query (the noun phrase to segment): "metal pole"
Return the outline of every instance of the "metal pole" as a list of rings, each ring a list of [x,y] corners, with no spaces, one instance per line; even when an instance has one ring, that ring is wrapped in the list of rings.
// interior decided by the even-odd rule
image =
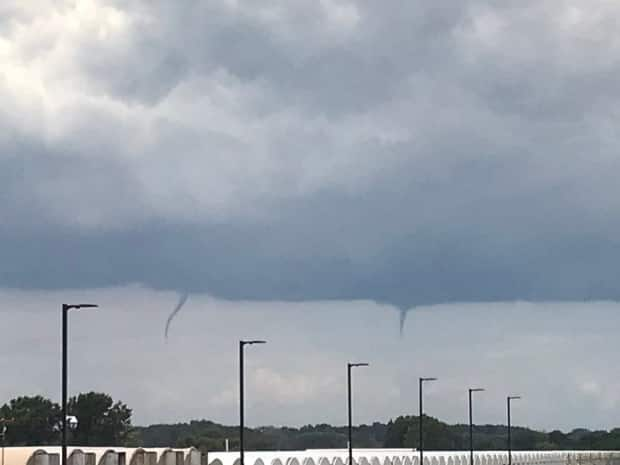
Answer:
[[[68,365],[67,361],[68,355],[68,314],[71,309],[87,309],[98,308],[97,304],[82,303],[80,304],[62,304],[62,401],[61,412],[62,416],[61,421],[62,428],[61,437],[61,464],[66,465],[67,459],[67,393]]]
[[[469,389],[469,430],[470,452],[470,465],[474,465],[473,446],[473,426],[472,403],[472,389]]]
[[[423,396],[422,392],[423,386],[423,378],[419,378],[419,453],[420,461],[419,465],[424,465],[423,460]]]
[[[244,342],[240,340],[239,345],[239,360],[240,364],[239,383],[240,405],[240,424],[239,429],[240,451],[240,465],[244,465]]]
[[[508,465],[512,465],[511,454],[511,398],[507,396],[507,420],[508,430],[507,434],[508,438],[507,437],[508,458]]]
[[[423,408],[423,383],[426,381],[436,381],[438,378],[426,378],[420,377],[419,380],[419,441],[420,461],[420,465],[424,465],[423,462],[424,441],[423,426],[423,415],[424,417]]]
[[[353,465],[352,442],[352,405],[351,382],[351,370],[352,366],[349,362],[347,365],[347,376],[348,398],[348,456],[349,458],[348,465]]]
[[[62,402],[61,413],[62,417],[61,419],[62,423],[61,444],[61,464],[66,465],[67,457],[67,378],[67,357],[68,343],[67,339],[68,323],[68,316],[69,306],[63,303],[62,308]]]
[[[507,436],[508,461],[508,465],[512,465],[512,457],[511,434],[511,401],[514,400],[521,399],[521,396],[507,396],[507,423],[508,427]]]
[[[240,420],[239,426],[240,456],[240,465],[244,465],[244,349],[245,345],[261,344],[265,344],[267,341],[259,340],[240,340],[239,343],[239,382],[240,408],[239,412]]]
[[[469,391],[469,430],[470,452],[470,465],[474,465],[474,456],[473,433],[473,415],[472,410],[473,412],[472,401],[472,394],[475,392],[481,392],[486,389],[480,388],[469,388],[468,393]]]
[[[352,394],[351,369],[354,367],[366,367],[370,365],[367,363],[352,363],[348,362],[347,365],[347,381],[348,403],[348,465],[354,465],[353,458],[352,435]]]

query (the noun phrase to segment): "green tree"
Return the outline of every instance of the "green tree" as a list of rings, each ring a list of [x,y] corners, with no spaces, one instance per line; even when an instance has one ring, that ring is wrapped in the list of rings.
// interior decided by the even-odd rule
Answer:
[[[61,417],[60,407],[55,403],[41,396],[23,396],[11,400],[0,408],[0,417],[11,420],[6,431],[6,444],[11,445],[48,445],[57,442],[59,437],[58,428]]]
[[[406,435],[415,422],[417,429],[418,418],[409,416],[405,417],[401,416],[394,420],[390,420],[387,426],[387,431],[384,443],[384,447],[391,448],[400,448],[404,447]]]
[[[427,450],[452,450],[464,448],[463,440],[456,429],[430,416],[424,415],[424,445]],[[395,420],[388,423],[384,444],[385,447],[400,447],[415,448],[419,447],[419,417],[415,416],[407,416],[405,417],[399,417]]]
[[[132,410],[121,402],[114,402],[111,396],[103,393],[91,392],[70,398],[67,411],[78,418],[78,427],[71,437],[71,443],[82,445],[100,445],[105,446],[123,444],[130,439],[129,434],[131,430],[131,420]]]
[[[549,438],[549,442],[552,443],[555,449],[562,448],[564,447],[567,442],[567,436],[559,430],[555,430],[548,434]]]

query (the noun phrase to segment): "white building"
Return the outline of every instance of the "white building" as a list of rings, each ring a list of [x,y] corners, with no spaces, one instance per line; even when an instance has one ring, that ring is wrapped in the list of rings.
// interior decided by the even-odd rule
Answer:
[[[240,465],[239,452],[216,452],[201,454],[197,449],[98,447],[68,447],[68,465]],[[311,449],[296,451],[246,451],[245,456],[245,465],[346,465],[349,452],[345,449]],[[512,465],[620,465],[620,451],[515,451],[512,455]],[[47,447],[8,447],[3,450],[2,465],[60,465],[61,448],[57,446]],[[354,465],[419,465],[419,452],[411,449],[358,449],[353,450]],[[424,465],[469,465],[470,461],[469,451],[432,452],[427,450],[424,455]],[[474,454],[474,465],[508,465],[508,456],[506,451],[481,451]]]

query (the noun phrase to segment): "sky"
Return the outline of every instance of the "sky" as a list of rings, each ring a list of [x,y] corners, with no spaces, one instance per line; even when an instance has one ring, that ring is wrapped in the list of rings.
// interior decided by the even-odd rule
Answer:
[[[71,314],[71,391],[102,389],[131,404],[137,424],[205,418],[234,424],[237,417],[237,342],[241,337],[268,338],[270,344],[248,352],[248,424],[345,423],[346,362],[363,358],[372,366],[356,373],[356,422],[371,422],[417,411],[417,376],[441,377],[427,392],[429,413],[451,422],[466,421],[466,389],[474,384],[488,388],[475,406],[481,422],[503,423],[505,395],[523,395],[513,421],[539,428],[613,428],[620,413],[620,375],[614,368],[617,343],[620,246],[619,138],[616,123],[620,110],[620,4],[602,0],[406,0],[189,0],[182,2],[158,0],[2,0],[0,7],[0,312],[5,323],[0,341],[0,370],[11,375],[0,386],[0,400],[27,393],[59,398],[59,305],[84,298],[102,305],[100,312]],[[166,318],[182,294],[190,298],[171,325],[168,341],[162,336]],[[408,315],[402,336],[398,319]]]

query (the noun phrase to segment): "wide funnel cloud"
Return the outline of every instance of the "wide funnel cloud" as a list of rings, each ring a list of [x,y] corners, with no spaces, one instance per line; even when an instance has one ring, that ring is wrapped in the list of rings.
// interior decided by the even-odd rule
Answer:
[[[607,20],[620,16],[620,5],[597,0],[582,7],[562,1],[480,2],[317,1],[255,3],[227,2],[92,2],[43,2],[35,8],[28,2],[9,2],[0,15],[0,53],[2,65],[0,126],[0,287],[35,289],[96,288],[138,283],[154,288],[206,294],[232,300],[371,300],[393,304],[403,312],[415,305],[474,301],[619,299],[620,188],[618,182],[620,142],[616,134],[620,65],[614,45],[620,42],[620,29]]]

